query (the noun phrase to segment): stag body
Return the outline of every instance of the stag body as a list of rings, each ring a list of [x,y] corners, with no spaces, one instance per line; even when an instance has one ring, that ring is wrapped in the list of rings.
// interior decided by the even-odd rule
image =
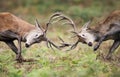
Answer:
[[[4,13],[0,13],[0,41],[2,41],[6,43],[15,53],[16,55],[16,59],[18,62],[22,62],[23,60],[22,56],[21,55],[21,42],[25,42],[25,46],[28,47],[35,43],[38,43],[42,41],[47,41],[47,42],[51,47],[51,43],[52,45],[58,47],[51,42],[51,41],[46,38],[46,35],[43,29],[38,23],[36,19],[36,24],[35,26],[31,24],[30,24],[23,20],[10,13],[6,12]],[[18,40],[18,46],[17,48],[13,41],[15,40]]]
[[[94,51],[96,51],[99,47],[102,42],[108,40],[114,40],[114,42],[109,51],[109,53],[108,53],[106,58],[109,59],[111,56],[113,51],[114,53],[115,49],[119,47],[120,43],[120,11],[115,11],[113,12],[102,22],[98,25],[93,28],[89,28],[89,23],[91,22],[89,22],[84,26],[83,27],[80,33],[78,33],[78,35],[82,40],[83,41],[89,45],[90,46],[92,46],[93,42],[97,42],[97,43],[94,47]]]
[[[98,49],[100,45],[103,41],[110,40],[110,39],[114,40],[114,42],[110,49],[108,55],[107,53],[107,58],[108,60],[111,56],[112,55],[112,51],[113,53],[117,47],[118,49],[118,47],[120,44],[120,10],[116,11],[115,11],[110,14],[103,22],[95,26],[94,28],[90,28],[89,25],[90,27],[91,20],[83,25],[83,26],[80,31],[77,31],[76,25],[74,23],[70,18],[60,13],[53,16],[53,19],[58,18],[62,18],[59,20],[67,20],[68,22],[68,24],[72,25],[74,29],[73,34],[74,32],[75,36],[79,37],[78,38],[77,42],[73,44],[67,44],[63,42],[63,47],[67,46],[71,46],[70,50],[75,48],[79,42],[81,42],[85,44],[89,44],[87,45],[92,46],[94,42],[98,42],[97,43],[94,47],[94,51]]]

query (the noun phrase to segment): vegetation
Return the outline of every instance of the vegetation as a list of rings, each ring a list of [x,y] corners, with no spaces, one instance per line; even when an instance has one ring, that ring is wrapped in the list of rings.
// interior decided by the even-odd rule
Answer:
[[[23,57],[27,59],[31,58],[36,60],[38,61],[31,62],[27,62],[20,64],[15,61],[14,62],[15,56],[15,55],[4,43],[0,43],[0,76],[3,77],[120,77],[120,68],[119,70],[120,64],[120,58],[119,53],[120,55],[120,49],[117,49],[115,53],[113,55],[113,60],[109,61],[103,59],[106,55],[109,48],[109,45],[111,45],[111,41],[106,41],[108,42],[103,43],[100,48],[96,53],[94,53],[92,47],[87,47],[89,46],[80,43],[78,47],[75,49],[70,51],[60,50],[55,49],[54,51],[50,49],[47,48],[44,42],[40,43],[41,44],[36,44],[27,49],[25,48],[23,43],[22,49],[22,53]],[[62,12],[72,18],[78,27],[80,28],[84,22],[88,21],[89,19],[93,17],[95,18],[95,22],[92,23],[94,24],[97,20],[97,22],[105,17],[111,12],[120,8],[120,0],[50,0],[52,1],[44,0],[10,0],[6,2],[6,0],[1,0],[0,5],[0,12],[2,12],[7,11],[15,14],[25,20],[33,24],[34,24],[34,18],[38,18],[42,26],[45,27],[45,23],[47,22],[50,15],[55,12]],[[60,44],[57,38],[58,36],[63,37],[65,41],[69,42],[73,42],[77,39],[75,38],[68,39],[73,35],[68,31],[73,29],[69,26],[63,25],[56,23],[49,28],[49,32],[47,36],[48,37],[53,40],[56,44]]]

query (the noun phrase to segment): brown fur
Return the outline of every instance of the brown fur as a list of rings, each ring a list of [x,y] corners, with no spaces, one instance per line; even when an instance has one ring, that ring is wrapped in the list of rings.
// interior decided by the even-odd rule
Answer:
[[[28,23],[27,22],[23,20],[8,12],[3,12],[5,13],[0,13],[0,32],[3,32],[7,30],[11,30],[11,31],[16,33],[20,35],[20,36],[24,36],[25,33],[30,31],[31,30],[35,28],[32,24]]]
[[[112,12],[105,20],[100,23],[94,28],[92,28],[96,31],[98,31],[102,34],[106,33],[111,27],[110,28],[111,25],[110,24],[120,23],[120,10],[119,10]]]

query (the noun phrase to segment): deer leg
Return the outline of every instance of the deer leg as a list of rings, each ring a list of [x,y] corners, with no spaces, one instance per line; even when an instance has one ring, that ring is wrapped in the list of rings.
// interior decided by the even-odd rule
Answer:
[[[113,36],[118,34],[119,36],[120,30],[120,25],[116,24],[110,24],[110,28],[108,32],[103,36],[101,38],[98,42],[94,47],[94,51],[95,51],[99,48],[100,44],[110,36],[111,36],[115,37]]]
[[[106,39],[108,35],[106,35],[102,37],[99,41],[94,47],[94,51],[95,51],[99,48],[100,44],[105,40],[103,39]]]
[[[21,37],[17,34],[9,30],[6,31],[1,33],[1,36],[4,37],[8,41],[6,43],[16,53],[16,59],[18,62],[22,62],[22,56],[21,56]],[[17,39],[18,40],[18,48],[15,46],[15,44],[13,43],[13,41],[11,41],[11,40],[14,40]],[[10,40],[10,39],[12,39]]]
[[[13,41],[6,41],[8,42],[5,41],[6,44],[14,51],[16,55],[18,54],[18,50]]]
[[[109,51],[109,52],[106,57],[108,59],[110,59],[112,55],[113,52],[118,48],[120,44],[120,40],[115,40]]]
[[[101,37],[101,38],[98,42],[94,47],[94,51],[96,51],[99,47],[101,43],[109,37],[111,36],[115,37],[113,36],[116,35],[120,33],[120,29],[119,28],[115,30],[115,28],[113,29],[105,34],[105,35]]]
[[[21,63],[23,60],[21,53],[21,37],[18,37],[18,53],[16,58],[19,63]]]
[[[19,50],[16,46],[13,41],[6,41],[8,42],[4,42],[15,52],[16,56],[16,60],[21,63],[23,59],[21,55],[21,49]],[[20,45],[20,47],[21,47],[21,46]]]

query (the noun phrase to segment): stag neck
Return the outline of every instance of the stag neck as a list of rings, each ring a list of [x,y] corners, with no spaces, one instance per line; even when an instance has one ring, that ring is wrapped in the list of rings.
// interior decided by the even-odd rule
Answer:
[[[92,32],[95,38],[95,41],[98,42],[102,35],[100,32],[92,29]]]
[[[22,41],[25,42],[26,40],[27,35],[28,36],[30,32],[35,31],[33,30],[35,29],[31,30],[28,32],[24,32],[24,34],[22,36]]]
[[[95,36],[95,41],[98,42],[101,36],[99,33],[96,33]]]
[[[25,42],[26,42],[26,37],[27,37],[29,33],[27,31],[27,34],[26,32],[22,38],[22,41]]]

